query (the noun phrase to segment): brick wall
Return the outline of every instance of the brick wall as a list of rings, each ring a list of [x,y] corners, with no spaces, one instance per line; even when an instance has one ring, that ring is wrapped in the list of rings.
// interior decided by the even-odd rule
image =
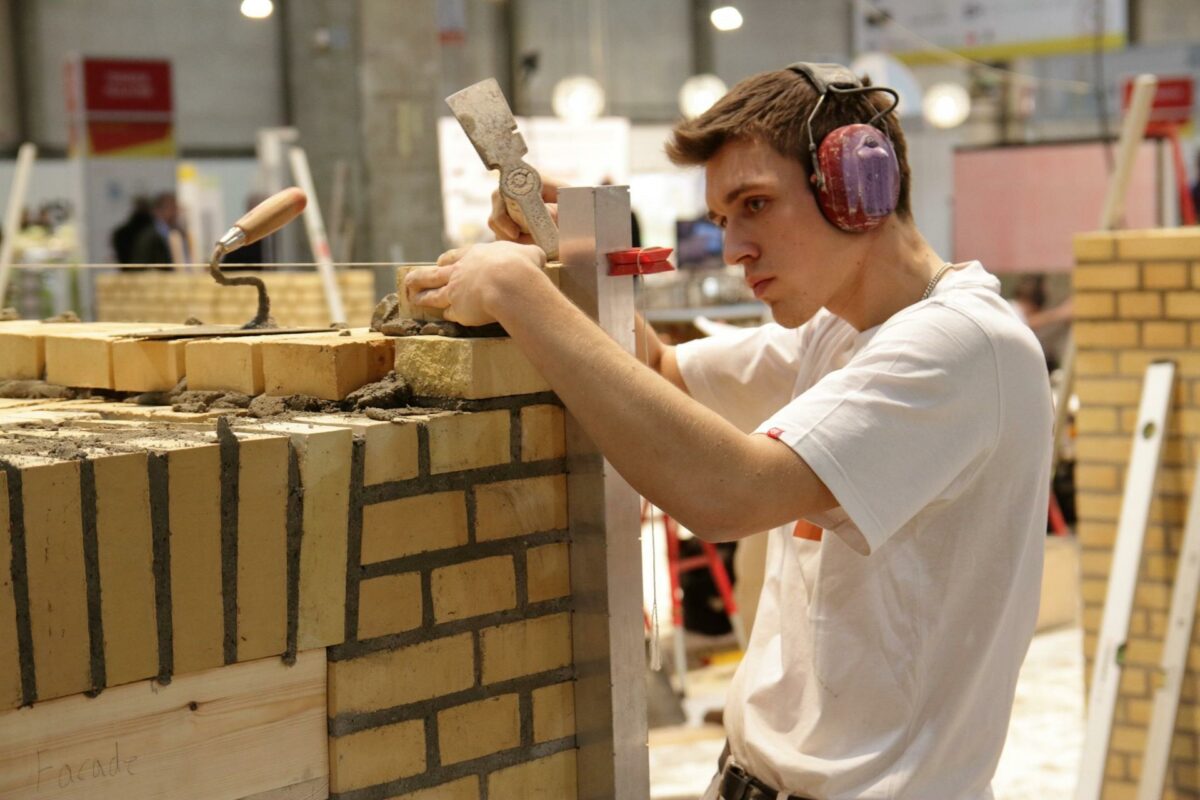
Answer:
[[[1077,391],[1081,405],[1076,421],[1076,476],[1087,680],[1090,684],[1122,497],[1145,368],[1152,360],[1170,359],[1176,362],[1177,371],[1163,456],[1142,557],[1106,771],[1104,798],[1135,798],[1162,646],[1200,440],[1200,309],[1200,228],[1087,234],[1075,237],[1076,268],[1074,272]],[[1167,784],[1166,797],[1198,797],[1200,788],[1200,640],[1194,640],[1183,686]]]
[[[95,281],[97,320],[118,322],[129,321],[164,320],[180,323],[190,315],[210,324],[241,324],[252,318],[256,312],[257,294],[252,286],[220,286],[204,271],[197,269],[190,273],[142,270],[98,275]],[[263,278],[272,302],[272,315],[281,326],[327,326],[330,319],[319,275],[313,272],[275,272],[235,272],[230,275],[252,274]],[[337,276],[348,323],[354,326],[367,326],[376,301],[373,272],[368,269],[339,269]]]
[[[330,796],[352,800],[371,798],[573,798],[576,794],[574,680],[563,410],[537,374],[508,340],[396,339],[396,365],[430,411],[387,421],[356,414],[310,415],[268,423],[239,417],[215,431],[209,413],[179,414],[102,402],[0,401],[0,701],[10,708],[154,677],[160,680],[237,662],[327,648]]]

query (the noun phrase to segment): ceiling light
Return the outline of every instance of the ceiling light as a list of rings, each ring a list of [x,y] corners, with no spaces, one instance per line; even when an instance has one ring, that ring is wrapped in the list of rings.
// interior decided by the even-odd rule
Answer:
[[[581,123],[590,121],[599,117],[604,108],[605,96],[603,88],[596,79],[583,75],[576,75],[563,78],[555,86],[552,97],[552,108],[557,116],[570,122]]]
[[[959,84],[946,82],[933,85],[925,91],[922,105],[925,120],[935,127],[946,129],[958,126],[966,120],[970,112],[970,98],[966,89]]]
[[[248,18],[257,19],[261,19],[269,17],[273,11],[273,4],[272,0],[242,0],[240,8],[242,14]]]
[[[679,102],[681,110],[685,118],[690,119],[697,117],[706,111],[727,92],[726,84],[717,76],[712,74],[701,74],[689,77],[683,84],[679,93]]]
[[[735,30],[741,27],[743,23],[743,17],[739,10],[733,6],[722,6],[713,10],[710,15],[710,19],[714,27],[720,31],[730,31]]]

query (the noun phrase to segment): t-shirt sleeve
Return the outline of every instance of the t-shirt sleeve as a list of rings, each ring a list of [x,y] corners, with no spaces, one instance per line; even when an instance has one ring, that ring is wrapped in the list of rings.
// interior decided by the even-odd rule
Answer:
[[[678,345],[676,349],[677,363],[689,393],[693,398],[731,422],[746,434],[753,431],[758,424],[790,399],[796,378],[796,365],[800,357],[802,331],[785,329],[775,323],[732,331]]]
[[[865,555],[877,549],[928,505],[954,496],[992,451],[999,431],[999,386],[996,357],[988,337],[972,320],[949,308],[884,327],[844,368],[831,372],[760,425],[756,430],[789,445],[823,481],[840,505],[809,520],[840,535],[847,544]]]

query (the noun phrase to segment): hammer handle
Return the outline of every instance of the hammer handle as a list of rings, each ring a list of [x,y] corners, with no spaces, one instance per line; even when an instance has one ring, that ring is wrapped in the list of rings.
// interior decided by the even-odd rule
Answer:
[[[235,226],[242,229],[246,235],[245,244],[250,244],[274,232],[292,220],[303,211],[307,203],[307,198],[304,192],[296,187],[291,187],[275,194],[262,202],[249,211],[236,222]]]

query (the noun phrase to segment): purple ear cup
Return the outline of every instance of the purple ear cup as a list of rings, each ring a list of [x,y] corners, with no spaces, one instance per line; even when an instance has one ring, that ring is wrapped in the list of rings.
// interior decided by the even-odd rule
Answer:
[[[859,232],[873,229],[895,210],[898,201],[900,185],[899,165],[892,144],[882,132],[870,125],[856,124],[835,129],[823,140],[818,151],[817,164],[819,170],[818,199],[823,213],[832,224],[847,232]]]

